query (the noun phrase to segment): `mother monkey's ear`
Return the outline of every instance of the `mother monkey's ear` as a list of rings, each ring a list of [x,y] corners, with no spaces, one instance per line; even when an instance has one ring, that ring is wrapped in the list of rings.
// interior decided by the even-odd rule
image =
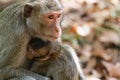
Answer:
[[[25,18],[27,18],[31,16],[34,6],[35,5],[31,3],[27,3],[26,5],[25,3],[24,10],[23,14]]]

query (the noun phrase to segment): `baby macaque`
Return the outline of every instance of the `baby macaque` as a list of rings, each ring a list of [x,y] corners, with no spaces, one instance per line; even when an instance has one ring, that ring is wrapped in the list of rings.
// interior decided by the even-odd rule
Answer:
[[[53,59],[57,57],[59,53],[61,46],[57,43],[59,42],[49,42],[51,41],[45,42],[38,38],[33,38],[29,43],[27,57],[28,60],[33,60],[35,58],[39,58],[39,60],[44,61],[51,59]]]
[[[77,61],[78,59],[74,51],[70,46],[66,45],[62,45],[57,42],[45,42],[47,43],[41,42],[43,41],[37,38],[32,40],[31,40],[28,51],[27,56],[26,56],[29,61],[27,62],[30,62],[29,67],[30,70],[36,73],[39,73],[41,75],[46,76],[51,78],[51,80],[85,80],[85,78],[81,70],[80,66],[79,61]],[[76,57],[76,61],[75,59]]]

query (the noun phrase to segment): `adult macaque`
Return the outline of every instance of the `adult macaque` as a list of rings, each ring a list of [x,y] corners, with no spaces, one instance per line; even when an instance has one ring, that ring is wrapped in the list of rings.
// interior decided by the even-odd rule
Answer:
[[[41,74],[39,75],[47,76],[51,78],[51,80],[85,80],[85,76],[84,76],[80,67],[79,61],[77,56],[76,55],[75,51],[69,46],[67,45],[63,45],[63,46],[56,42],[48,42],[41,48],[40,44],[45,42],[43,42],[43,41],[37,38],[34,38],[34,39],[30,41],[30,48],[28,50],[27,56],[26,56],[29,62],[28,66],[28,70],[29,69],[34,72],[37,73]],[[53,49],[55,51],[50,51]]]
[[[28,43],[32,37],[37,37],[41,39],[46,42],[49,41],[56,41],[60,38],[61,34],[61,29],[59,25],[62,12],[62,7],[58,0],[25,0],[25,1],[17,3],[13,5],[9,6],[0,13],[0,80],[9,80],[7,79],[16,80],[49,80],[49,78],[44,77],[34,73],[27,70],[23,67],[26,60],[26,56]]]

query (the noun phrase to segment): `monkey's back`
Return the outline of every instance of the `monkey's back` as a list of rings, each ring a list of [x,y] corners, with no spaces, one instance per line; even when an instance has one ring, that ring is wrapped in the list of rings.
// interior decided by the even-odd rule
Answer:
[[[22,49],[26,48],[23,46],[26,44],[27,40],[25,42],[25,40],[27,37],[28,36],[24,37],[25,33],[25,28],[26,28],[24,24],[24,20],[22,16],[23,6],[25,4],[19,3],[15,3],[17,4],[11,5],[9,6],[0,13],[0,67],[2,67],[10,65],[14,67],[20,66],[16,64],[19,64],[23,62],[21,61],[25,59],[22,59],[24,55],[21,55],[21,59],[19,58],[16,58],[17,56],[20,57],[21,51],[23,51]],[[18,62],[20,63],[15,63],[17,62],[17,59],[19,59],[19,61]],[[12,64],[14,65],[11,65]]]

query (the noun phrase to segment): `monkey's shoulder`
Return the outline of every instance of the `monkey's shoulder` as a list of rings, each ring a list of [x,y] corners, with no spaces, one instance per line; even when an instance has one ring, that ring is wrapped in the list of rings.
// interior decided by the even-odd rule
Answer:
[[[65,52],[71,54],[72,52],[75,53],[75,51],[70,45],[66,44],[65,44],[60,47],[63,49],[61,49],[65,54]]]

